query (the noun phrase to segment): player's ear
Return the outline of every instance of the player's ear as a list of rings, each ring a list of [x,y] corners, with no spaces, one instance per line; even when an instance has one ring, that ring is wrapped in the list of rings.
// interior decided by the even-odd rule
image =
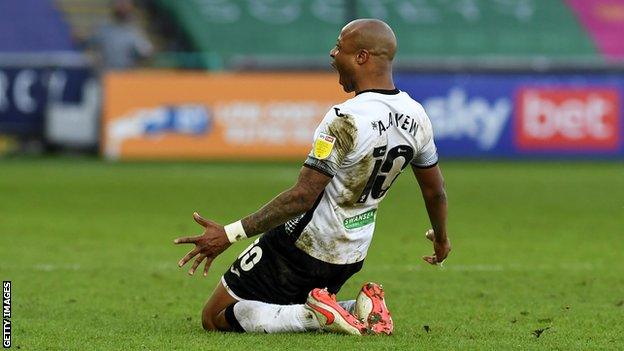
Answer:
[[[360,65],[364,64],[368,60],[370,56],[370,52],[369,51],[365,49],[360,49],[356,57],[356,62]]]

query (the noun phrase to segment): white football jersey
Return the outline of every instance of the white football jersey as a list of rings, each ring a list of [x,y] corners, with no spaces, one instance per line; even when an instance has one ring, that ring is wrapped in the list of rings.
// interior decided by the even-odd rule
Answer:
[[[335,106],[327,113],[315,132],[313,147],[304,165],[315,169],[333,177],[310,211],[286,223],[286,231],[297,238],[295,244],[299,248],[313,257],[332,264],[349,264],[364,260],[371,242],[374,230],[377,208],[398,175],[410,164],[424,168],[432,167],[437,164],[438,158],[433,138],[432,125],[422,106],[406,93],[396,90],[366,90],[343,103]]]

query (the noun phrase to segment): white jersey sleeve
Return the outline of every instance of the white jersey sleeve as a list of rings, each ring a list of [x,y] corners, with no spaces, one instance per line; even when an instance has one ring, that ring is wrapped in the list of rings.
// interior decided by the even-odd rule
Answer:
[[[314,133],[314,139],[311,150],[304,164],[321,172],[333,177],[338,171],[349,155],[354,149],[357,138],[357,128],[353,119],[342,111],[340,107],[335,106],[328,111]]]
[[[421,147],[414,157],[411,163],[414,166],[420,168],[429,168],[437,165],[438,161],[438,155],[436,146],[434,141],[431,122],[428,118],[424,118],[422,123],[422,127],[426,132],[422,134],[427,138],[421,141],[423,142]],[[426,115],[423,109],[422,113]]]

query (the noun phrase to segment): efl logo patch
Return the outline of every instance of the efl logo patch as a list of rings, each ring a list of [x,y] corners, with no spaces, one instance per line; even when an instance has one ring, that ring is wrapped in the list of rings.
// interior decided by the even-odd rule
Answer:
[[[321,132],[314,142],[314,157],[318,159],[326,159],[331,153],[333,149],[336,138],[330,135]]]
[[[527,88],[520,90],[516,98],[515,141],[520,150],[617,150],[620,140],[620,103],[617,90],[609,88],[585,89],[559,88]]]

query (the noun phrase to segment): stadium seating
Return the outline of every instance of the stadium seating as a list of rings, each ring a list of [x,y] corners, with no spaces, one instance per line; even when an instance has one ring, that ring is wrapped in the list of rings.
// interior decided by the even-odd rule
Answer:
[[[33,52],[74,50],[69,28],[54,4],[53,0],[21,0],[17,1],[0,1],[0,52]]]
[[[74,37],[80,41],[88,40],[99,28],[104,23],[111,21],[111,0],[55,0],[56,4],[71,27]],[[134,18],[140,27],[148,29],[149,21],[140,5],[134,10]],[[153,32],[146,30],[147,34],[156,47],[161,47],[160,38]],[[134,1],[138,4],[141,3]]]
[[[72,31],[77,38],[85,39],[92,35],[99,25],[109,17],[110,8],[109,10],[110,0],[55,0],[58,7],[63,13],[64,17],[69,23],[72,28]]]
[[[368,1],[360,0],[355,3],[356,17],[370,17],[383,18],[394,27],[401,44],[398,58],[419,58],[452,57],[464,58],[490,56],[512,57],[587,58],[597,57],[595,46],[588,34],[579,24],[573,11],[563,0],[551,1],[527,0],[520,1],[498,0],[451,1],[410,1],[400,0]],[[348,15],[343,1],[324,0],[302,1],[189,0],[185,1],[156,0],[156,4],[171,15],[183,29],[196,51],[217,53],[226,61],[233,58],[258,58],[285,57],[296,58],[325,57]]]

